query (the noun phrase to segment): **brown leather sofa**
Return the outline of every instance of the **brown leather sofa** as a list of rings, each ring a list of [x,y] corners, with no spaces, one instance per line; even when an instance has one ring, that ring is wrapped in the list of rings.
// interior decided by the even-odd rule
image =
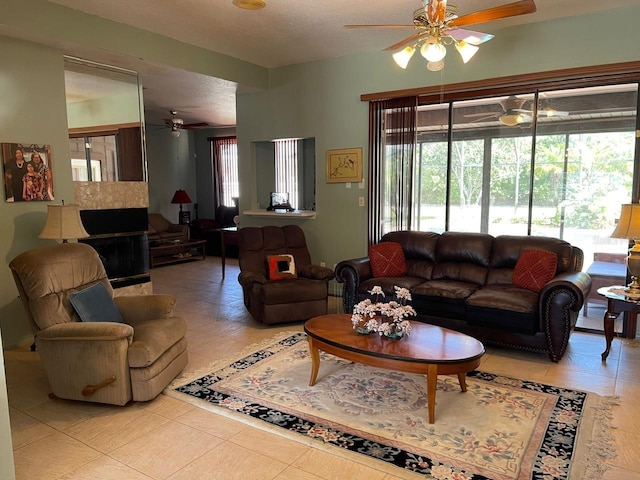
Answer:
[[[163,215],[155,213],[148,213],[148,238],[150,245],[174,241],[189,241],[189,229],[188,225],[180,224],[175,224],[166,219]]]
[[[327,313],[328,291],[328,283],[335,275],[331,269],[312,264],[303,230],[298,225],[288,225],[282,227],[272,226],[239,228],[238,233],[239,259],[240,272],[238,280],[243,290],[244,303],[255,320],[265,324],[271,324],[300,321]],[[267,256],[283,254],[292,255],[295,261],[295,277],[271,280]]]
[[[406,275],[398,277],[373,277],[369,257],[342,261],[336,267],[336,281],[343,283],[343,300],[345,312],[351,312],[355,303],[369,297],[368,290],[379,284],[388,295],[393,295],[393,285],[408,288],[412,293],[412,304],[417,311],[419,320],[466,333],[486,343],[544,353],[554,362],[559,361],[565,352],[572,329],[591,287],[591,278],[582,271],[583,251],[560,239],[531,236],[494,236],[479,233],[398,231],[386,234],[380,241],[400,243],[403,250],[407,268]],[[557,266],[554,278],[537,293],[512,284],[513,272],[521,253],[529,249],[546,250],[557,254]]]

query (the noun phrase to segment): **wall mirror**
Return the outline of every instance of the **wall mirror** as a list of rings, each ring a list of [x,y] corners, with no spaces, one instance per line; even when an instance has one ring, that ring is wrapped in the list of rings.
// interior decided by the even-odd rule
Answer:
[[[291,207],[297,210],[315,210],[315,164],[316,160],[315,147],[315,137],[308,138],[279,139],[268,141],[253,142],[256,161],[256,195],[258,209],[265,209],[270,205],[272,192],[287,192]]]
[[[142,92],[136,72],[87,61],[72,57],[65,57],[65,87],[73,179],[77,181],[146,181],[146,161],[144,141]]]

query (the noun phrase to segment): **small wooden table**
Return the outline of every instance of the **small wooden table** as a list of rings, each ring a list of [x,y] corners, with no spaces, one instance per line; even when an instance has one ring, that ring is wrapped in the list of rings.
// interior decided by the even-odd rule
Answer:
[[[347,360],[371,366],[418,374],[427,375],[427,399],[430,424],[435,422],[435,401],[437,381],[437,375],[456,374],[462,391],[466,392],[465,374],[478,367],[485,350],[481,342],[469,336],[455,331],[424,323],[412,321],[410,337],[395,340],[383,338],[376,334],[362,335],[353,330],[349,314],[334,314],[312,318],[305,323],[304,330],[307,334],[312,361],[310,381],[311,387],[315,384],[320,362],[319,349]]]
[[[150,268],[159,265],[179,262],[187,260],[200,259],[204,260],[206,256],[205,250],[206,240],[196,240],[185,242],[169,242],[149,247]]]
[[[220,229],[221,239],[221,253],[222,275],[223,280],[225,276],[226,250],[226,245],[238,245],[238,227],[225,227]]]
[[[636,298],[631,298],[624,293],[624,286],[610,286],[608,287],[602,287],[597,290],[598,294],[606,298],[607,302],[607,309],[603,318],[606,343],[606,349],[601,355],[602,361],[605,361],[610,352],[613,336],[614,338],[614,322],[621,312],[628,312],[627,322],[623,322],[623,337],[630,338],[635,338],[637,327],[637,315],[640,310],[640,297]]]

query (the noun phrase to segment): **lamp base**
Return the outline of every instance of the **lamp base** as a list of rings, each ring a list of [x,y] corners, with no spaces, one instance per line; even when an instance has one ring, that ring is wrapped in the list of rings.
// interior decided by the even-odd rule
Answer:
[[[630,295],[640,295],[640,244],[636,242],[634,238],[634,245],[628,252],[628,256],[626,260],[627,266],[631,280],[624,291]]]
[[[190,224],[191,217],[190,213],[192,212],[188,211],[180,211],[179,216],[179,224]]]
[[[625,293],[628,293],[632,295],[640,295],[640,282],[637,276],[631,276],[631,281],[624,289]]]

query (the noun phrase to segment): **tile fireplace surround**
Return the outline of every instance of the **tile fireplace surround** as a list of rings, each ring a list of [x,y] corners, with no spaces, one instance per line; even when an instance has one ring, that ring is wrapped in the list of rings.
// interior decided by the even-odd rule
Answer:
[[[81,210],[97,210],[116,209],[139,208],[148,208],[149,204],[148,193],[148,184],[145,182],[74,182],[74,186],[75,200]],[[139,284],[114,289],[115,295],[146,294],[152,293],[152,282],[147,282]]]

